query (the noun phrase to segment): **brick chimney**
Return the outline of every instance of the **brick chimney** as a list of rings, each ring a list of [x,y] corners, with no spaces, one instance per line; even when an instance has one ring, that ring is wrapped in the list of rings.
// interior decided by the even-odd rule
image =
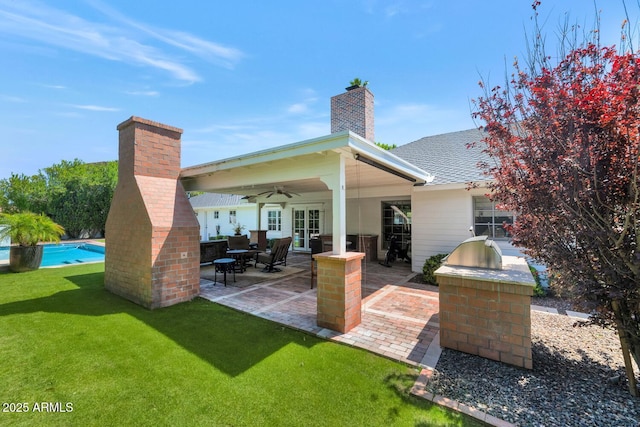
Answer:
[[[346,92],[331,98],[331,133],[349,130],[372,142],[375,142],[374,133],[374,96],[365,85],[351,89],[348,88]]]
[[[162,307],[193,299],[199,294],[199,227],[198,222],[179,180],[181,139],[182,130],[137,117],[132,117],[119,125],[119,177],[106,224],[105,287],[110,291],[148,308]]]

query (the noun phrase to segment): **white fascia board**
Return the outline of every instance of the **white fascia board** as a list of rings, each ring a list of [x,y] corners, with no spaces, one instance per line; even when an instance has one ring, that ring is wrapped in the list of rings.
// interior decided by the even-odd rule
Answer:
[[[383,165],[416,179],[418,185],[426,183],[433,179],[431,174],[427,171],[423,170],[401,158],[365,139],[356,134],[349,132],[349,147],[354,151],[362,155]]]
[[[220,171],[280,160],[298,156],[342,148],[348,146],[349,132],[345,131],[321,137],[280,146],[255,152],[203,164],[188,167],[181,169],[181,178],[193,177]]]

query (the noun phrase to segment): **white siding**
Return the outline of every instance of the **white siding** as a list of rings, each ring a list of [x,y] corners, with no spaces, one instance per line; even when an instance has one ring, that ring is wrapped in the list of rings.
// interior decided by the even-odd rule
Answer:
[[[216,236],[216,226],[220,225],[220,234],[225,236],[234,234],[234,224],[229,222],[230,211],[236,210],[236,222],[244,226],[242,233],[248,235],[250,230],[255,229],[257,223],[256,222],[255,206],[248,206],[230,207],[226,206],[212,209],[210,208],[205,209],[199,208],[194,209],[197,215],[198,221],[200,225],[200,232],[201,240],[209,240],[210,237]],[[215,220],[214,215],[215,210],[219,212],[219,218]]]
[[[473,223],[473,196],[485,194],[486,190],[472,190],[459,189],[455,190],[414,191],[412,201],[412,270],[418,272],[422,271],[425,260],[431,256],[441,253],[450,253],[459,243],[472,236],[469,230]]]
[[[290,214],[287,214],[288,209],[283,209],[278,205],[265,205],[261,211],[261,230],[267,230],[267,239],[272,239],[279,238],[289,236],[291,227],[290,222]],[[281,231],[273,230],[268,230],[268,212],[273,210],[281,212]]]

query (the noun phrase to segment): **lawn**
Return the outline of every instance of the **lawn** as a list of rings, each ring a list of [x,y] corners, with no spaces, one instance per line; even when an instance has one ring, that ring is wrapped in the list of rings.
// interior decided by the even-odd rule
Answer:
[[[150,311],[105,291],[103,285],[104,263],[16,274],[0,271],[0,400],[2,404],[0,425],[166,426],[225,425],[307,426],[316,425],[469,425],[474,422],[409,395],[408,391],[417,375],[417,370],[363,351],[323,340],[201,299],[167,308]]]

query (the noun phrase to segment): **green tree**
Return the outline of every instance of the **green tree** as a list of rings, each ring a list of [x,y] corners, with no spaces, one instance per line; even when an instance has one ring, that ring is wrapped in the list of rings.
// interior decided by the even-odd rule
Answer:
[[[30,176],[13,174],[9,179],[0,180],[0,208],[7,213],[28,211],[47,214],[64,227],[70,237],[78,237],[85,232],[91,235],[104,232],[107,216],[117,181],[117,162],[85,163],[77,159],[70,161],[65,160],[39,171],[36,175]]]
[[[565,53],[557,59],[545,54],[543,45],[534,45],[528,67],[522,68],[516,63],[512,77],[504,86],[488,89],[478,101],[475,116],[485,122],[485,151],[492,159],[483,166],[493,180],[491,196],[516,213],[517,220],[511,228],[514,244],[526,248],[528,254],[547,265],[554,274],[554,284],[568,290],[591,316],[590,323],[616,329],[620,339],[631,393],[638,396],[630,354],[640,364],[640,212],[640,55],[631,50],[600,46],[597,29],[581,43],[576,43],[577,36],[561,40]],[[535,41],[544,40],[537,27]]]
[[[396,144],[388,144],[380,142],[376,142],[375,144],[379,147],[385,150],[391,150],[398,147],[397,146]]]
[[[48,199],[46,182],[41,175],[27,176],[21,173],[20,175],[13,173],[9,178],[0,180],[0,208],[3,212],[12,213],[28,211],[38,213],[42,213],[46,212]]]
[[[64,226],[69,236],[78,238],[83,232],[92,235],[104,232],[107,216],[117,180],[117,162],[92,163],[88,164],[75,160],[71,162],[63,162],[46,169],[45,172],[51,192],[51,198],[49,202],[49,212],[54,220]]]

